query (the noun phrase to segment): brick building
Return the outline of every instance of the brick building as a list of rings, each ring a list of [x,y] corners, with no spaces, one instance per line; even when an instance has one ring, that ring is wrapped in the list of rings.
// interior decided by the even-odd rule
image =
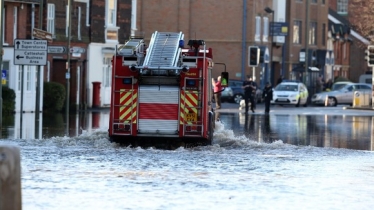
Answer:
[[[14,39],[32,39],[32,28],[37,27],[38,26],[39,0],[29,0],[9,1],[5,0],[3,3],[4,8],[1,13],[4,24],[2,32],[4,54],[2,58],[2,70],[3,74],[2,85],[10,88],[14,90],[16,94],[16,111],[18,112],[22,110],[24,112],[35,112],[36,96],[36,83],[37,77],[36,73],[40,70],[41,72],[44,66],[30,65],[14,65],[15,61],[14,57],[15,53],[14,48],[15,44]],[[21,89],[23,86],[23,101],[27,101],[27,103],[23,103],[21,107]],[[42,103],[41,98],[39,103]]]
[[[345,65],[339,66],[340,62],[334,69],[335,76],[343,76],[349,79],[354,82],[358,82],[360,75],[365,73],[367,71],[371,69],[367,67],[367,63],[365,60],[365,52],[366,46],[371,43],[358,32],[351,29],[351,24],[348,19],[349,19],[349,0],[329,0],[330,15],[329,19],[332,25],[334,25],[344,29],[344,28],[349,29],[342,39],[340,38],[335,40],[334,44],[338,46],[335,48],[335,54],[340,53],[341,56],[346,55],[345,58],[340,58],[340,60],[346,60]],[[349,50],[348,50],[342,46],[348,41],[349,41],[348,45],[350,46]]]
[[[261,84],[270,79],[274,83],[279,75],[284,74],[287,78],[292,73],[292,69],[299,65],[299,53],[305,46],[305,20],[306,2],[299,0],[247,0],[237,1],[212,0],[198,1],[188,0],[184,1],[172,0],[149,1],[145,0],[137,0],[136,30],[143,31],[148,40],[154,31],[182,31],[185,35],[185,40],[192,39],[204,39],[208,46],[213,48],[214,62],[225,63],[232,79],[244,79],[245,75],[252,74],[252,69],[247,64],[247,52],[248,46],[258,46],[269,51],[273,51],[272,62],[261,64],[255,68],[256,82]],[[323,1],[311,1],[309,21],[313,28],[311,38],[312,42],[307,46],[311,49],[326,49],[328,4]],[[288,37],[276,36],[273,40],[269,33],[269,27],[274,17],[274,22],[287,22],[289,26]],[[215,77],[222,70],[215,70]],[[265,11],[266,6],[271,10]],[[273,49],[270,47],[273,41]]]

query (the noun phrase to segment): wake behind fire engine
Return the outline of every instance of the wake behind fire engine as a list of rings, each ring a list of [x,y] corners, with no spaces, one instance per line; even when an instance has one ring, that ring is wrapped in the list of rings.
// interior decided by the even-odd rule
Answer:
[[[207,47],[203,40],[188,40],[188,47],[184,46],[184,33],[162,32],[155,31],[152,36],[147,47],[143,38],[132,38],[123,45],[118,47],[112,61],[112,89],[109,128],[109,137],[111,141],[134,146],[173,146],[177,147],[191,145],[211,145],[215,124],[215,112],[211,106],[212,90],[211,80],[213,67],[214,67],[212,49]],[[224,71],[226,82],[228,79],[228,73]]]

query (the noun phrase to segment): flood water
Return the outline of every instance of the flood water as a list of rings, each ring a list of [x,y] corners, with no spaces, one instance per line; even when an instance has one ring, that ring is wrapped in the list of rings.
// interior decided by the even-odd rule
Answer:
[[[70,117],[68,136],[66,132],[63,115],[49,118],[41,117],[39,124],[32,121],[36,118],[23,116],[23,126],[17,126],[17,117],[14,117],[14,124],[3,123],[1,145],[17,145],[21,151],[22,183],[22,195],[23,209],[168,209],[371,209],[374,204],[374,185],[373,120],[371,116],[285,115],[250,115],[246,117],[240,113],[221,113],[214,136],[213,145],[204,147],[188,148],[179,148],[175,150],[165,150],[122,147],[107,140],[108,112],[99,112]]]

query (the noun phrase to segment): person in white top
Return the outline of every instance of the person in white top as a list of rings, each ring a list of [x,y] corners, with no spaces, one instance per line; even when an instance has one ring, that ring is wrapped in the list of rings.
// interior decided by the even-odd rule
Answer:
[[[137,47],[136,51],[137,61],[138,65],[142,65],[144,60],[145,54],[145,44],[143,40],[141,40],[139,45]]]

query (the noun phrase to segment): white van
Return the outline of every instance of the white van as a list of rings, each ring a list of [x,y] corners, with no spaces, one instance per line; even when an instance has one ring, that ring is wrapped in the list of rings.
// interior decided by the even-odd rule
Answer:
[[[373,75],[371,74],[364,74],[360,76],[359,79],[359,83],[363,83],[372,84],[372,79]]]

